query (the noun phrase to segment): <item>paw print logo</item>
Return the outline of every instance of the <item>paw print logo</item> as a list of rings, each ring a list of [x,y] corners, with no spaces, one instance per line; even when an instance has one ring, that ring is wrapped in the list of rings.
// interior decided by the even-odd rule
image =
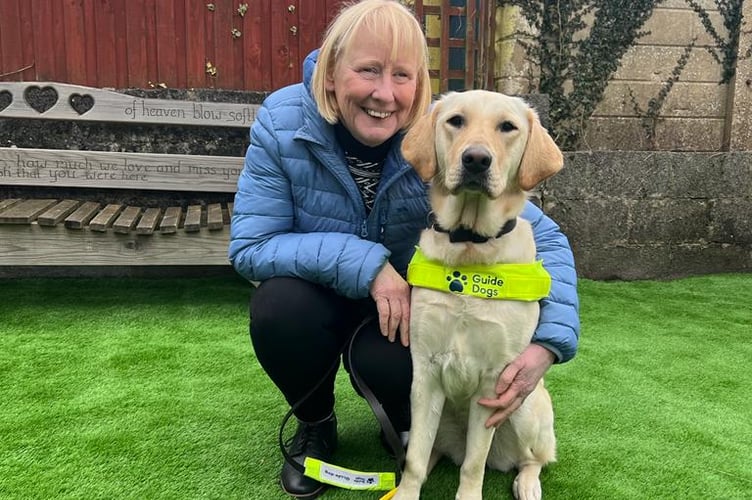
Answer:
[[[458,271],[453,271],[452,273],[446,276],[446,280],[450,283],[448,287],[450,291],[455,292],[461,293],[466,285],[468,280],[467,276]]]

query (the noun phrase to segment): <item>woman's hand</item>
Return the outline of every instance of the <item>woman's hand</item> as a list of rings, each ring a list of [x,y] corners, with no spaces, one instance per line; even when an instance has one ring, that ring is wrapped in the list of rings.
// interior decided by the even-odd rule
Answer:
[[[486,422],[486,427],[498,426],[502,423],[523,403],[525,399],[535,388],[547,370],[553,363],[555,358],[553,353],[544,347],[536,344],[530,344],[522,353],[503,369],[499,377],[496,388],[497,397],[495,399],[481,398],[478,403],[495,411]]]
[[[376,304],[379,317],[379,324],[382,335],[386,336],[390,342],[394,342],[399,328],[401,342],[406,348],[409,344],[410,296],[410,288],[408,284],[388,261],[372,282],[370,293]]]

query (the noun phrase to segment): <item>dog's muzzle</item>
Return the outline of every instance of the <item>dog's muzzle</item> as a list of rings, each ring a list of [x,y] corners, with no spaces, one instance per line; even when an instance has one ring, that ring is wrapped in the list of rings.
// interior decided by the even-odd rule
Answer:
[[[470,146],[462,154],[461,158],[462,164],[462,179],[459,185],[460,188],[470,190],[483,192],[488,194],[488,174],[492,161],[492,157],[486,148],[478,146]]]

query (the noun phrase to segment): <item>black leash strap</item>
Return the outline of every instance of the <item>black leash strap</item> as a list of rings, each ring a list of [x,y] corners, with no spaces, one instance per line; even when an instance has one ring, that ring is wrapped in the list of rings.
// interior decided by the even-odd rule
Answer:
[[[305,395],[292,406],[282,420],[278,436],[278,442],[285,461],[302,474],[306,473],[304,466],[295,461],[286,449],[283,439],[284,430],[287,423],[296,410],[316,391],[332,372],[338,368],[340,357],[347,349],[350,362],[350,374],[358,389],[369,404],[383,431],[388,444],[392,450],[397,464],[397,477],[398,479],[405,465],[405,451],[398,435],[381,404],[367,385],[357,374],[352,362],[352,345],[356,337],[365,326],[376,318],[372,316],[362,321],[355,330],[349,341],[345,343],[339,351],[334,361],[323,378],[316,383]]]
[[[353,367],[351,354],[353,341],[355,337],[365,325],[371,321],[375,321],[376,317],[370,317],[365,320],[356,330],[349,344],[348,351],[350,362],[351,375],[358,388],[368,402],[370,407],[381,426],[388,444],[392,450],[397,464],[398,478],[400,473],[404,468],[406,456],[401,440],[399,436],[379,401],[367,385],[362,380]]]

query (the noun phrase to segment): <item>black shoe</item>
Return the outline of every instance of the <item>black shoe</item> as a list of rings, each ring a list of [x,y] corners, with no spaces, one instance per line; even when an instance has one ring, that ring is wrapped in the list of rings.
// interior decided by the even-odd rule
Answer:
[[[306,456],[313,457],[325,461],[330,460],[337,446],[337,423],[335,415],[326,420],[312,424],[299,421],[297,429],[288,448],[288,452],[295,461],[302,465]],[[298,498],[313,499],[319,496],[327,486],[307,476],[285,461],[282,468],[280,480],[282,489],[289,495]]]
[[[387,439],[385,432],[382,429],[380,432],[380,441],[382,446],[387,453],[391,458],[395,458],[395,452]],[[403,431],[401,432],[397,432],[403,448],[405,450],[407,449],[409,438],[409,431]]]

